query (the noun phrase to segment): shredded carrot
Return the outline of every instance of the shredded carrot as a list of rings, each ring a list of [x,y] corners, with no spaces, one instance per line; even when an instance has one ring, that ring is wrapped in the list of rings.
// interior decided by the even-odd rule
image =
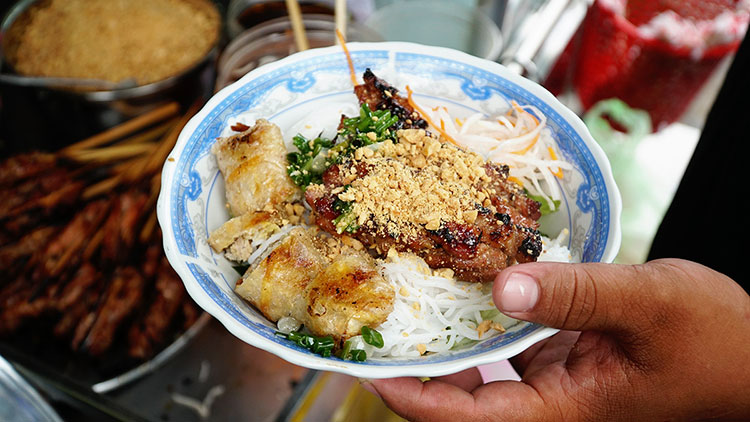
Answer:
[[[407,98],[408,102],[427,122],[431,126],[435,128],[444,137],[451,143],[458,146],[458,143],[442,129],[433,123],[428,116],[421,107],[416,104],[413,99],[413,92],[407,84],[405,88],[406,88],[408,96]]]
[[[523,187],[523,182],[519,179],[515,177],[511,176],[506,179],[517,184],[522,187]]]
[[[455,120],[458,126],[461,127],[463,126],[463,122],[458,118],[455,118]]]
[[[531,148],[533,148],[539,139],[539,135],[537,135],[529,145],[523,149],[518,151],[514,151],[512,152],[513,154],[522,155],[526,154]]]
[[[440,107],[439,106],[436,106],[431,108],[433,111],[438,111]]]
[[[441,117],[440,122],[440,127],[442,131],[445,131],[445,123],[443,119]]]
[[[556,154],[553,148],[548,146],[548,150],[553,161],[558,159]],[[557,172],[552,172],[553,175],[560,179],[564,178],[563,177],[563,174],[562,169],[558,167],[558,168]]]
[[[507,125],[502,121],[498,119],[496,119],[496,120],[500,125],[505,126]]]
[[[355,70],[351,56],[347,47],[346,42],[343,35],[339,29],[336,29],[336,34],[344,52],[346,57],[350,73],[350,75],[353,85],[356,86],[358,85]]]
[[[539,124],[539,120],[532,114],[523,109],[517,102],[513,101],[512,100],[512,105],[519,115],[524,114],[528,115],[534,120],[537,125]]]

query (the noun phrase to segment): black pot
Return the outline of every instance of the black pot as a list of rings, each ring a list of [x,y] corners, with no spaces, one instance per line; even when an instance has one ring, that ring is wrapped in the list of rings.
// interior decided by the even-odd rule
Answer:
[[[218,53],[219,36],[213,48],[193,67],[171,77],[149,84],[130,87],[100,90],[82,90],[55,83],[54,87],[44,86],[44,78],[29,78],[16,75],[0,50],[0,59],[0,148],[5,154],[33,149],[54,150],[92,135],[171,101],[178,101],[185,109],[198,98],[207,98],[211,95],[215,77],[215,64]],[[7,39],[6,35],[12,25],[36,0],[21,0],[10,9],[0,25],[0,38],[5,43]]]

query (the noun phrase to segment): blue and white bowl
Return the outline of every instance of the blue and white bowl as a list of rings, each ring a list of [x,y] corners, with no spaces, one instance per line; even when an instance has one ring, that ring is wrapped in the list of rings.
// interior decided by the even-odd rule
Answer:
[[[279,125],[287,142],[299,131],[306,130],[299,123],[305,116],[327,114],[336,123],[341,112],[355,113],[357,108],[345,56],[339,46],[302,52],[254,70],[237,82],[217,93],[185,127],[163,168],[162,187],[158,203],[158,216],[163,232],[165,253],[195,302],[225,325],[230,332],[247,343],[275,354],[291,363],[314,369],[335,371],[366,378],[380,378],[404,376],[438,376],[510,358],[557,331],[550,328],[524,322],[515,325],[504,334],[450,354],[406,359],[372,359],[361,363],[321,357],[274,335],[275,325],[232,291],[239,275],[228,261],[211,249],[207,242],[208,234],[229,218],[225,205],[224,183],[210,149],[217,137],[227,135],[235,122],[251,123],[262,116]],[[490,115],[506,110],[511,100],[535,106],[548,117],[548,125],[565,159],[576,169],[559,182],[565,197],[559,211],[543,222],[541,231],[553,235],[567,228],[570,232],[568,244],[575,262],[612,262],[619,248],[621,200],[606,157],[577,116],[562,105],[545,89],[509,71],[500,65],[453,50],[406,43],[353,43],[348,45],[358,75],[368,68],[401,90],[408,83],[414,91],[416,101],[427,106],[444,105],[456,116],[465,116],[478,111]]]

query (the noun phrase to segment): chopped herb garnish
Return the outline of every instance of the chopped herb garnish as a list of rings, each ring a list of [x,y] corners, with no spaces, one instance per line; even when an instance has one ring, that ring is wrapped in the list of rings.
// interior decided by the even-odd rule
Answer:
[[[368,327],[369,326],[363,326],[361,329],[361,333],[364,341],[368,344],[373,346],[377,348],[382,348],[384,345],[384,341],[382,335],[377,331]]]
[[[338,152],[340,157],[350,156],[358,148],[382,142],[389,139],[397,143],[396,131],[399,121],[398,116],[394,115],[388,110],[371,110],[366,103],[361,105],[359,117],[345,118],[338,133],[336,146],[332,150]]]
[[[333,220],[337,233],[341,234],[345,232],[352,233],[356,232],[359,228],[359,226],[356,222],[357,216],[350,207],[340,215]]]
[[[343,347],[337,354],[338,357],[345,360],[347,359],[352,349],[352,343],[350,340],[346,340],[348,341],[345,341]]]
[[[359,362],[365,361],[367,356],[365,351],[361,349],[352,349],[352,343],[349,339],[344,343],[343,347],[337,354],[338,357],[344,360],[351,360]]]
[[[365,350],[359,349],[352,349],[350,353],[351,360],[358,362],[363,362],[366,360],[367,356]]]
[[[294,342],[300,346],[324,357],[330,357],[334,346],[334,339],[330,336],[322,337],[318,337],[301,333],[296,331],[288,333],[288,334],[276,331],[275,335],[289,340]]]
[[[350,210],[351,208],[351,203],[349,202],[344,201],[340,200],[337,195],[333,205],[334,210],[339,212],[340,213],[344,213]],[[351,185],[345,185],[342,192],[346,192],[350,186]]]
[[[362,104],[359,116],[351,118],[345,118],[335,139],[331,140],[319,136],[311,141],[299,134],[293,138],[293,142],[299,151],[287,154],[288,165],[287,172],[294,183],[304,190],[311,184],[321,183],[322,175],[327,168],[334,164],[340,163],[343,159],[352,155],[358,148],[382,142],[389,139],[397,143],[396,130],[399,125],[399,117],[386,110],[370,110],[367,104]]]
[[[319,136],[313,140],[309,140],[300,134],[293,137],[293,142],[299,151],[287,154],[288,165],[287,172],[294,183],[303,189],[312,183],[320,183],[322,180],[322,174],[328,166],[323,155],[319,154],[325,149],[330,149],[333,145],[333,141]]]

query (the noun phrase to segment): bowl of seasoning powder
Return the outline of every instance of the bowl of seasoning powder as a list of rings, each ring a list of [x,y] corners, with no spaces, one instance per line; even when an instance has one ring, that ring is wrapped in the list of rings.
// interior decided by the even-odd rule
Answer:
[[[165,102],[177,100],[186,105],[210,93],[214,74],[214,64],[221,31],[221,17],[214,3],[208,0],[21,0],[13,6],[0,24],[2,51],[0,66],[3,106],[0,116],[2,123],[2,138],[18,142],[10,149],[35,148],[54,148],[90,135],[147,111]]]

